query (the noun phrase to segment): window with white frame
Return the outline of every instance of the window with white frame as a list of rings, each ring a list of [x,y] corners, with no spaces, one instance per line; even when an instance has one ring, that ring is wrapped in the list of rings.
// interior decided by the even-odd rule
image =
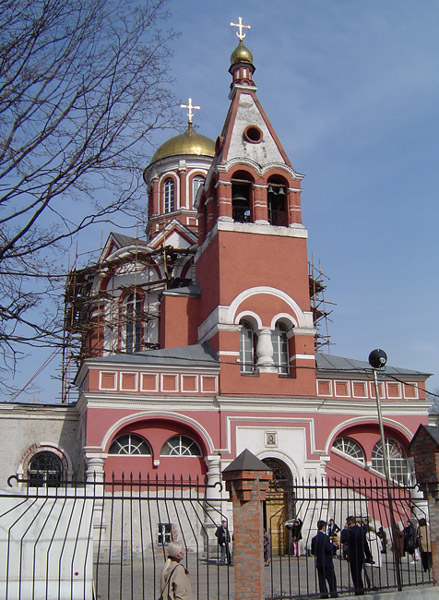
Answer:
[[[240,334],[240,361],[241,373],[253,373],[255,367],[254,363],[255,355],[255,334],[252,326],[248,321],[244,320],[239,324],[241,325]]]
[[[411,465],[406,452],[401,443],[394,439],[390,438],[385,440],[389,462],[389,469],[391,478],[399,483],[403,485],[411,483],[412,475]],[[372,451],[372,467],[376,470],[385,475],[384,457],[383,446],[380,439],[375,445]]]
[[[158,526],[158,544],[162,545],[166,545],[170,543],[172,540],[172,524],[170,523],[159,523]]]
[[[173,178],[170,177],[165,180],[163,188],[164,196],[164,213],[172,213],[175,209],[175,183]]]
[[[273,349],[273,362],[280,375],[289,375],[289,359],[288,346],[287,327],[282,323],[277,323],[274,330],[271,334],[271,337]]]
[[[109,454],[116,455],[152,455],[151,450],[148,443],[140,436],[133,434],[126,434],[116,438],[112,443],[109,450]]]
[[[335,449],[351,458],[352,458],[364,464],[365,462],[365,458],[363,450],[359,443],[352,439],[347,437],[337,437],[333,444],[333,449]]]
[[[169,439],[163,446],[160,453],[161,456],[201,456],[202,454],[201,450],[197,443],[194,440],[187,436],[181,435],[176,435]]]
[[[129,353],[138,352],[142,349],[143,322],[142,318],[143,306],[143,295],[138,291],[134,290],[126,295],[123,300],[122,315],[122,321],[123,325],[122,334],[122,349]]]
[[[198,175],[194,177],[192,181],[192,202],[194,203],[196,199],[197,194],[200,187],[204,185],[205,180],[203,176]]]

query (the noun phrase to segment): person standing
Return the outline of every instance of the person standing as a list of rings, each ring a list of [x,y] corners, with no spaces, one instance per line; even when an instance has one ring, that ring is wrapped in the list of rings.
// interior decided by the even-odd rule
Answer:
[[[408,558],[413,565],[415,561],[416,537],[416,529],[412,521],[408,518],[407,524],[403,531],[404,535],[404,551],[408,554]]]
[[[264,528],[263,538],[264,560],[265,567],[270,565],[271,549],[271,542],[269,533]]]
[[[316,558],[316,567],[318,575],[319,590],[321,598],[328,598],[328,590],[326,584],[327,581],[329,588],[330,596],[334,598],[338,596],[336,586],[336,577],[333,562],[333,546],[328,535],[326,533],[326,522],[320,519],[317,523],[318,534],[312,538],[311,547],[311,552]]]
[[[380,570],[382,563],[382,558],[380,548],[380,541],[376,531],[372,525],[367,525],[366,537],[371,554],[372,560],[368,561],[366,559],[364,566],[365,579],[369,588],[376,590],[379,588],[380,578]]]
[[[424,572],[426,572],[431,569],[432,563],[432,552],[430,532],[430,528],[425,518],[421,518],[419,521],[418,533],[419,543],[419,549],[421,557],[422,565]]]
[[[191,600],[192,596],[188,570],[180,563],[184,556],[184,549],[179,543],[171,542],[167,548],[168,557],[161,575],[161,594],[164,600]]]
[[[301,519],[297,518],[291,523],[286,523],[286,527],[290,529],[291,533],[291,537],[293,549],[293,555],[296,557],[300,557],[300,541],[302,538],[301,532],[303,523]]]
[[[226,564],[226,559],[228,565],[233,564],[231,559],[230,546],[230,540],[231,542],[230,534],[228,528],[228,524],[226,519],[223,519],[220,526],[216,529],[215,535],[217,538],[220,549],[220,564]]]
[[[382,526],[380,526],[377,535],[380,538],[381,542],[381,553],[386,554],[387,552],[387,535]]]
[[[355,595],[364,595],[364,587],[362,577],[362,571],[365,560],[365,552],[370,553],[367,543],[366,536],[364,529],[356,523],[355,517],[349,516],[346,522],[346,528],[341,531],[341,544],[347,544],[347,553]]]

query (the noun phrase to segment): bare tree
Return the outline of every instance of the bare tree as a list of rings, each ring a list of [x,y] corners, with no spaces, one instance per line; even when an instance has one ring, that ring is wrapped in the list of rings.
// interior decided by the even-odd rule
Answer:
[[[56,306],[60,279],[66,274],[61,271],[58,252],[64,252],[77,233],[95,223],[110,219],[121,210],[133,215],[140,184],[140,171],[147,161],[153,130],[173,124],[175,102],[169,90],[169,42],[175,34],[166,26],[167,13],[165,0],[6,0],[0,0],[0,347],[4,364],[14,365],[20,343],[36,346],[56,343],[62,339],[62,329],[56,316],[56,308],[48,310],[47,301],[52,295]]]

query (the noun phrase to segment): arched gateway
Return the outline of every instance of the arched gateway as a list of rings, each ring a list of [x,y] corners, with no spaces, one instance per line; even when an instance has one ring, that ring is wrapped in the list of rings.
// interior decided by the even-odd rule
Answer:
[[[285,525],[287,521],[295,517],[295,505],[292,482],[292,475],[288,466],[282,461],[276,458],[264,458],[263,462],[273,470],[273,478],[270,484],[265,503],[264,518],[264,526],[271,536],[272,554],[283,554],[288,552],[289,540],[288,530]]]

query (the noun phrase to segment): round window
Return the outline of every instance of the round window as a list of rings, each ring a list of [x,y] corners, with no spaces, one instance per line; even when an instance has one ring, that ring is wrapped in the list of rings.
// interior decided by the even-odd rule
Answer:
[[[257,126],[253,125],[251,125],[246,128],[244,132],[244,136],[245,140],[251,143],[258,143],[262,141],[262,132]]]

